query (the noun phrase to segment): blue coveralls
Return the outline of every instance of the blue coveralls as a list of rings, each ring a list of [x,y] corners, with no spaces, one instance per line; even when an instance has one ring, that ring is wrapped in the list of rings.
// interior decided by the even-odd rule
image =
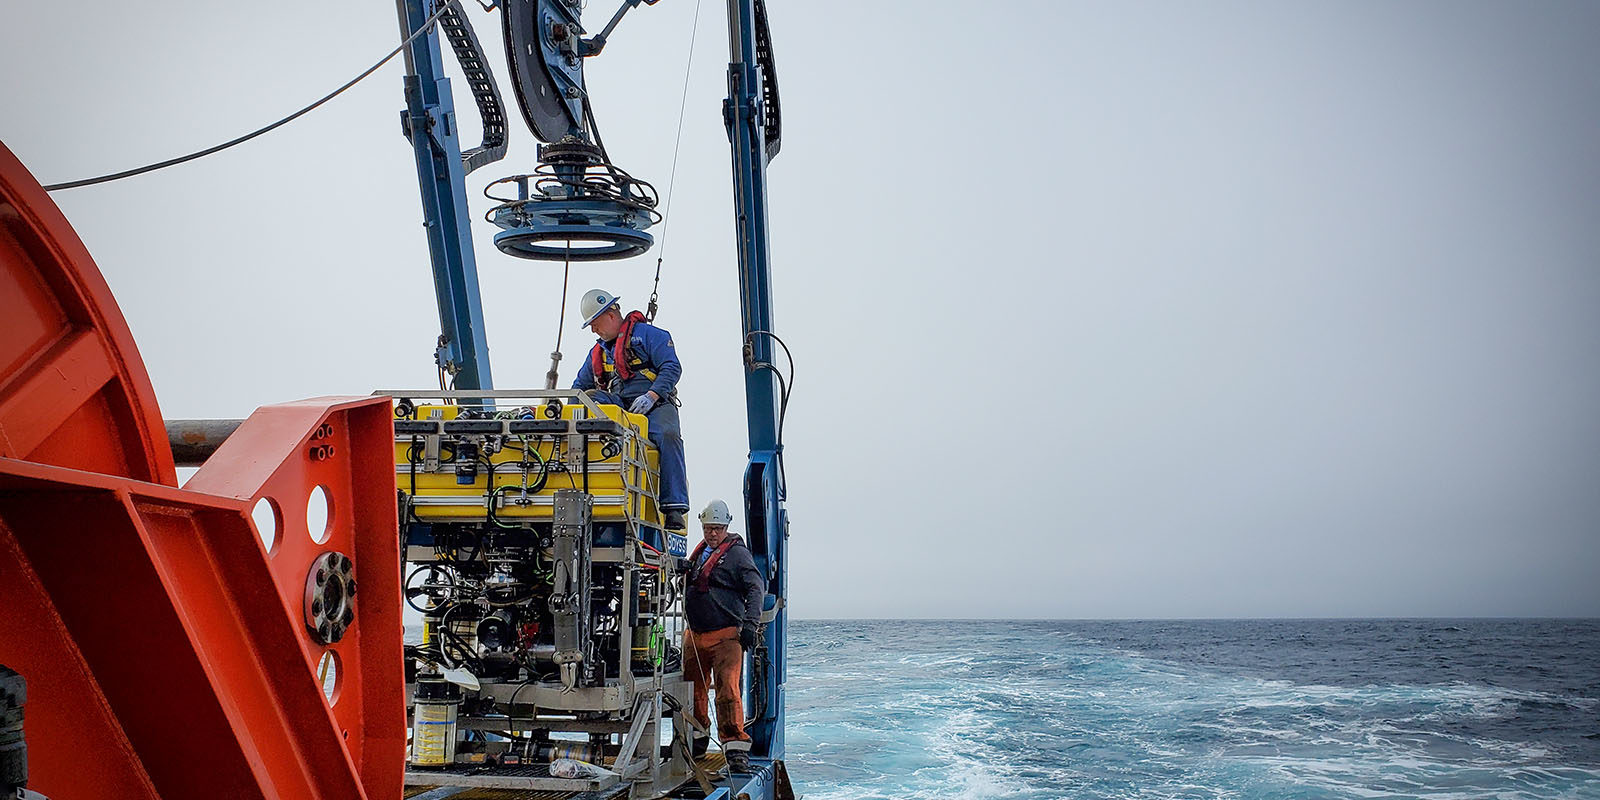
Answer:
[[[596,403],[618,405],[625,409],[637,398],[653,390],[660,399],[648,413],[650,440],[660,451],[660,508],[664,511],[688,511],[685,456],[678,410],[670,398],[681,375],[681,368],[670,333],[645,322],[637,322],[633,328],[627,350],[633,375],[620,386],[598,387],[587,352],[571,388],[590,391]],[[613,364],[614,342],[601,341],[605,364]],[[654,372],[654,379],[643,375],[641,370]]]

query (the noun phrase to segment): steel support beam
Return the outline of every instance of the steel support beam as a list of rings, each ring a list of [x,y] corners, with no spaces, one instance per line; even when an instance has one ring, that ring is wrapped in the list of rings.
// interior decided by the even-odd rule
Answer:
[[[175,464],[179,467],[199,467],[240,427],[244,419],[199,419],[195,420],[165,420],[165,428]]]
[[[405,93],[408,107],[402,114],[403,132],[413,145],[442,331],[436,354],[440,366],[451,373],[455,389],[493,389],[465,187],[458,126],[449,81],[444,72],[438,33],[436,28],[417,38],[406,51]],[[402,35],[408,37],[422,26],[439,6],[432,0],[396,0]]]
[[[730,52],[724,118],[731,145],[736,224],[735,229],[745,354],[745,380],[750,461],[745,476],[745,510],[749,543],[758,565],[767,577],[769,593],[781,599],[787,596],[787,530],[782,467],[780,388],[774,364],[775,343],[769,334],[774,330],[766,180],[768,152],[763,123],[763,75],[758,63],[757,0],[728,0],[727,9]],[[765,759],[783,758],[784,694],[787,636],[787,610],[780,606],[764,633],[769,668],[753,676],[745,707],[757,710],[748,727],[753,740],[752,755]]]

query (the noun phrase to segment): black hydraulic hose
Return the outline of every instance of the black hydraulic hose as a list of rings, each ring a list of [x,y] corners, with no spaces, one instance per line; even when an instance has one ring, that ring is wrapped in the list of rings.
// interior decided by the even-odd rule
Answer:
[[[495,507],[498,496],[501,489],[516,488],[509,486],[489,490],[486,496],[486,511],[487,517],[491,524],[500,529],[514,529],[516,526],[507,525],[501,522],[496,513]]]
[[[410,492],[406,499],[405,507],[406,513],[410,520],[418,524],[426,524],[415,514],[414,499],[417,495],[417,467],[422,455],[420,451],[422,445],[420,436],[412,436],[412,443],[407,450]],[[404,552],[404,542],[402,542],[402,552]]]
[[[750,369],[771,369],[780,382],[780,415],[778,437],[778,442],[781,447],[789,397],[795,379],[795,362],[787,345],[777,334],[767,330],[754,330],[746,334],[745,341],[747,348],[751,345],[753,337],[763,335],[775,342],[782,348],[789,366],[789,377],[786,382],[775,365],[770,362],[754,362],[750,364]]]
[[[472,668],[475,673],[482,671],[478,659],[471,654],[471,649],[466,640],[452,630],[449,625],[450,614],[463,606],[460,604],[453,604],[440,615],[439,628],[442,640],[448,640],[450,644],[456,648],[462,657],[458,659],[452,659],[446,651],[445,641],[441,641],[440,650],[441,655],[447,660],[455,660],[459,664],[464,664]]]
[[[92,178],[43,186],[46,191],[55,191],[99,184],[135,176],[192,161],[225,150],[263,135],[291,122],[327,103],[367,77],[391,60],[428,30],[455,4],[458,0],[444,0],[437,11],[404,41],[376,63],[332,92],[307,106],[275,122],[229,141],[192,153],[141,167]]]
[[[536,493],[542,490],[547,483],[549,472],[549,462],[538,452],[537,445],[531,445],[524,439],[520,444],[509,444],[505,446],[520,450],[524,454],[523,465],[525,470],[527,465],[527,457],[531,455],[539,464],[540,468],[537,480],[525,489],[530,493]]]

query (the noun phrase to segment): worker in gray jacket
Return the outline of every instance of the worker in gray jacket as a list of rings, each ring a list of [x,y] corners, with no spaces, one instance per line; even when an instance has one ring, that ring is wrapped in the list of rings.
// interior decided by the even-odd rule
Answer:
[[[751,739],[744,729],[744,713],[741,694],[744,654],[758,645],[759,620],[767,587],[748,547],[738,535],[727,532],[732,519],[727,504],[715,499],[699,514],[704,538],[690,556],[686,580],[686,615],[688,623],[683,642],[684,672],[693,685],[695,717],[706,730],[711,726],[708,710],[710,691],[715,688],[719,738],[731,771],[748,773]],[[694,746],[697,755],[705,751],[706,739],[698,734]]]

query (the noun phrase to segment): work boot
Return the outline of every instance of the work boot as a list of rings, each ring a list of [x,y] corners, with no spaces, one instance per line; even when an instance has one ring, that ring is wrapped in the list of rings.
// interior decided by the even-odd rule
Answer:
[[[748,751],[742,750],[726,751],[726,760],[731,773],[749,774],[750,770],[750,757]]]
[[[669,530],[681,531],[686,529],[685,516],[685,512],[681,510],[669,510],[664,512],[664,527]]]
[[[692,741],[691,748],[692,756],[696,759],[703,757],[708,749],[709,741],[709,737],[701,736],[695,736]]]

